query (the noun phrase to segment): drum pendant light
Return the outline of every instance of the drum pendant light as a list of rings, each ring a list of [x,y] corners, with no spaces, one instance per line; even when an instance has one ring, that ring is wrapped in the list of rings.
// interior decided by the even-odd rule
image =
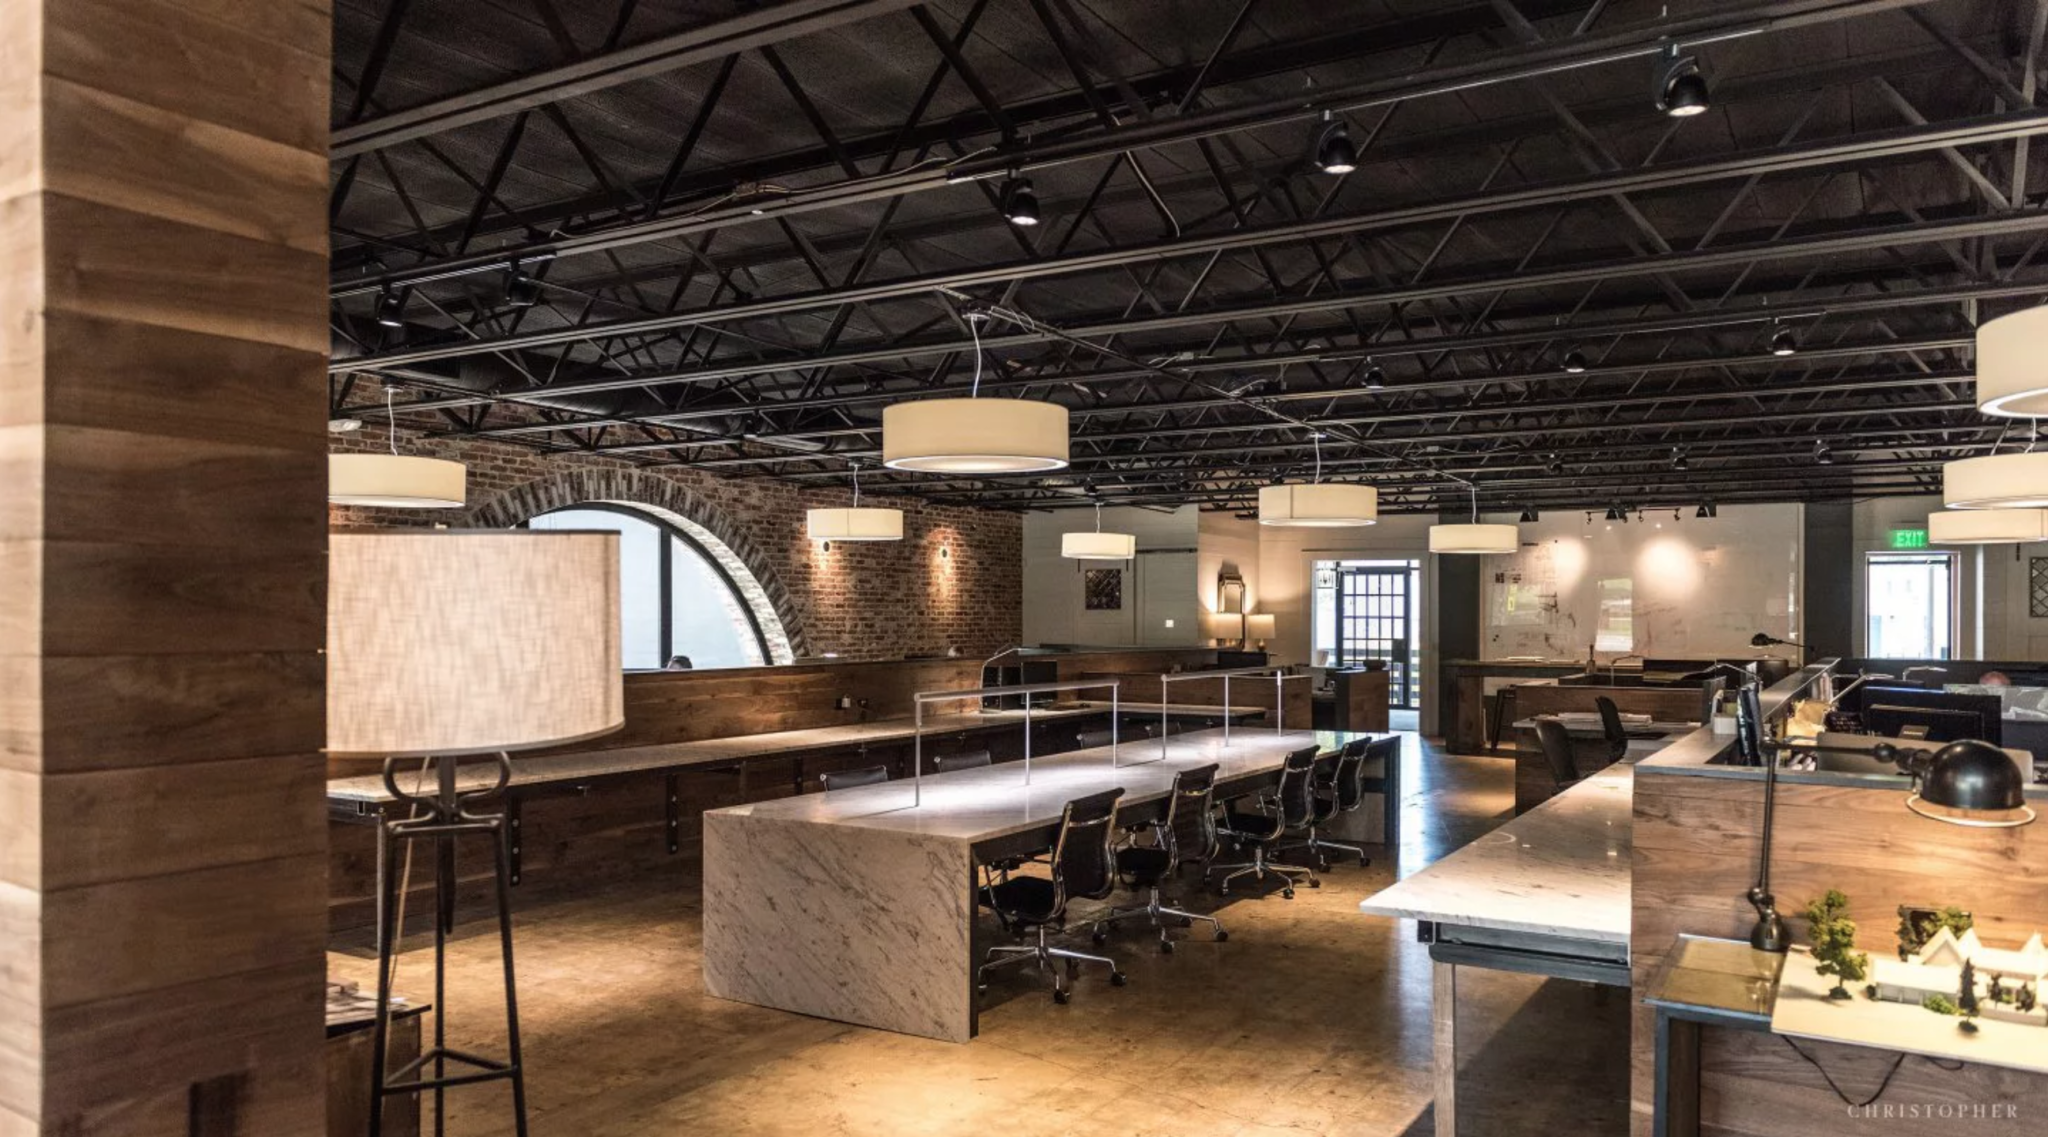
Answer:
[[[2048,509],[1956,509],[1933,513],[1928,516],[1928,542],[1933,545],[1972,545],[2011,544],[2048,541]]]
[[[1482,523],[1478,520],[1476,485],[1468,482],[1467,486],[1472,502],[1472,521],[1468,523],[1443,523],[1430,525],[1428,538],[1431,553],[1464,555],[1509,554],[1516,552],[1520,547],[1518,526],[1512,524]]]
[[[1101,503],[1098,499],[1095,503],[1095,530],[1091,532],[1071,532],[1062,535],[1062,558],[1081,560],[1129,560],[1135,556],[1135,535],[1101,531]]]
[[[1948,462],[1943,466],[1944,502],[1948,509],[2027,509],[2048,507],[2048,451],[2036,452],[2031,449],[2019,453],[1994,454]]]
[[[852,463],[853,498],[851,507],[807,509],[807,537],[813,541],[842,541],[875,542],[900,541],[903,535],[903,511],[893,508],[862,507],[860,503],[859,462]]]
[[[975,374],[970,396],[899,403],[886,407],[883,413],[883,464],[890,469],[957,474],[992,474],[1046,472],[1068,466],[1068,411],[1051,402],[1006,398],[979,399],[978,391],[983,365],[978,326],[988,316],[975,312],[967,317],[975,343]]]
[[[2009,417],[2035,417],[2048,415],[2048,365],[2043,362],[2043,345],[2048,342],[2048,307],[2034,307],[1989,320],[1976,330],[1976,388],[1979,410],[1986,414]]]
[[[1265,526],[1311,528],[1357,527],[1377,524],[1377,489],[1369,485],[1321,482],[1320,441],[1323,435],[1318,431],[1311,437],[1315,447],[1315,474],[1312,482],[1274,485],[1260,488],[1258,499],[1258,522]]]
[[[466,468],[458,461],[399,455],[396,445],[396,423],[392,415],[392,388],[385,387],[390,453],[329,454],[329,499],[330,504],[364,507],[441,509],[464,507],[466,499]]]

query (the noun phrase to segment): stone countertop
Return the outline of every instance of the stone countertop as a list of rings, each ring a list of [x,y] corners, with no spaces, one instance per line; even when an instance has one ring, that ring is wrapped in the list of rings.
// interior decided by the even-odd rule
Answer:
[[[725,763],[849,745],[905,741],[916,735],[913,719],[905,717],[842,725],[667,744],[513,758],[512,786],[540,785],[660,769]],[[925,716],[926,735],[1023,723],[1023,710],[978,710]],[[329,779],[326,792],[329,800],[373,804],[394,801],[379,774]],[[1226,713],[1220,706],[1122,702],[1118,709],[1127,714],[1211,715]],[[1032,709],[1033,723],[1104,713],[1111,708],[1107,702],[1073,702]],[[465,792],[488,787],[496,781],[496,766],[485,759],[466,766],[457,784]],[[1264,716],[1266,708],[1232,707],[1227,713],[1238,719]]]
[[[1057,821],[1067,800],[1121,786],[1126,806],[1166,795],[1177,772],[1215,762],[1220,782],[1276,770],[1287,753],[1313,744],[1327,753],[1353,738],[1379,736],[1329,731],[1290,731],[1278,734],[1253,728],[1234,732],[1227,748],[1220,729],[1195,731],[1165,740],[1144,740],[1119,746],[1114,767],[1109,746],[1080,750],[1032,760],[1028,786],[1022,761],[923,777],[921,789],[910,779],[708,810],[706,818],[739,818],[768,823],[805,823],[910,833],[970,844],[1013,834]]]
[[[1361,903],[1363,913],[1451,924],[1627,944],[1631,925],[1631,850],[1633,767],[1616,763],[1490,833]]]

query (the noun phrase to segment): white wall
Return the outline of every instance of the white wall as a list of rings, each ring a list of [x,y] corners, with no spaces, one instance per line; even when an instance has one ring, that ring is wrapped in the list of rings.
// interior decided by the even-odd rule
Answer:
[[[1188,506],[1165,512],[1128,507],[1103,508],[1101,515],[1102,530],[1135,534],[1139,555],[1130,563],[1067,560],[1059,554],[1062,534],[1092,530],[1097,526],[1093,510],[1065,510],[1026,514],[1023,529],[1023,639],[1026,644],[1060,643],[1093,646],[1197,646],[1201,643],[1197,581],[1198,509]],[[1085,608],[1084,571],[1089,568],[1124,570],[1122,609],[1092,612]]]
[[[1260,550],[1261,528],[1254,519],[1242,519],[1229,512],[1206,512],[1201,514],[1198,526],[1198,553],[1195,572],[1195,585],[1199,612],[1205,614],[1218,611],[1219,597],[1218,578],[1226,569],[1233,570],[1244,580],[1243,612],[1262,612]]]
[[[1651,512],[1638,521],[1606,522],[1601,511],[1546,512],[1539,521],[1520,524],[1523,547],[1515,556],[1486,556],[1481,577],[1485,611],[1481,624],[1482,656],[1491,659],[1522,655],[1584,660],[1599,628],[1601,581],[1627,581],[1630,594],[1632,643],[1626,654],[1672,657],[1751,656],[1750,639],[1758,630],[1793,639],[1803,638],[1799,604],[1803,567],[1803,508],[1791,505],[1722,506],[1719,518],[1698,519],[1692,510]],[[1622,650],[1601,650],[1600,659],[1624,654]],[[1513,521],[1512,514],[1489,519]]]

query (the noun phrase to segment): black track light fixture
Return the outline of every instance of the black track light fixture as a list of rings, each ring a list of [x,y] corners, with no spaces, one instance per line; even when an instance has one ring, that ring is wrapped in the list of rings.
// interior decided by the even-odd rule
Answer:
[[[1383,390],[1387,384],[1386,376],[1382,368],[1368,359],[1366,369],[1363,376],[1363,385],[1365,390],[1376,391]]]
[[[1814,460],[1821,465],[1833,465],[1834,457],[1825,440],[1816,440],[1814,447]]]
[[[1520,514],[1519,521],[1522,523],[1534,523],[1540,520],[1540,513],[1535,507],[1524,507]]]
[[[1671,462],[1673,470],[1684,471],[1689,470],[1689,459],[1684,447],[1677,447],[1673,449]]]
[[[1039,205],[1031,179],[1013,174],[1004,181],[1000,190],[999,201],[1002,214],[1009,223],[1022,227],[1037,226],[1040,222]]]
[[[1653,76],[1653,92],[1656,109],[1669,116],[1681,118],[1703,114],[1711,105],[1708,86],[1701,70],[1697,56],[1680,54],[1677,43],[1668,43],[1658,57]]]
[[[1564,464],[1559,456],[1553,453],[1548,456],[1545,469],[1547,473],[1553,476],[1562,475],[1565,469]]]
[[[1577,348],[1572,348],[1565,353],[1562,360],[1562,369],[1569,374],[1579,374],[1585,372],[1588,367],[1587,359],[1582,351]]]
[[[1325,110],[1315,139],[1314,150],[1314,162],[1317,169],[1326,174],[1343,175],[1353,172],[1357,165],[1357,150],[1350,137],[1347,124],[1335,118],[1332,112]]]
[[[1718,517],[1718,508],[1713,502],[1704,502],[1698,506],[1695,515],[1697,519],[1709,519]]]
[[[505,303],[512,308],[531,308],[539,302],[541,295],[541,287],[538,281],[527,273],[515,262],[510,268],[505,287]]]
[[[387,288],[379,292],[375,307],[375,320],[381,326],[392,329],[399,329],[405,326],[403,301],[400,294]]]
[[[1773,356],[1782,357],[1788,357],[1796,354],[1798,347],[1797,338],[1791,329],[1780,327],[1774,331],[1770,341],[1770,351]]]
[[[1613,505],[1608,508],[1606,512],[1605,519],[1609,522],[1619,521],[1626,524],[1627,518],[1625,511],[1617,505]]]

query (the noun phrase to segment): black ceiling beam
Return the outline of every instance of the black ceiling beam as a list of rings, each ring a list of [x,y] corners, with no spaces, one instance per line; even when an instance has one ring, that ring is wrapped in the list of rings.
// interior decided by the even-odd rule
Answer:
[[[2017,234],[2048,228],[2048,210],[2037,209],[1853,230],[1571,264],[1551,268],[1502,271],[1476,277],[1435,279],[1409,286],[1293,298],[1237,307],[1188,310],[1148,317],[1096,319],[1061,328],[1071,337],[1116,336],[1215,324],[1225,320],[1270,319],[1338,311],[1369,305],[1398,305],[1475,293],[1584,283],[1763,262]],[[909,280],[831,289],[688,312],[393,350],[330,360],[330,372],[376,370],[488,353],[526,350],[606,337],[652,334],[688,326],[786,315],[815,308],[937,293],[1003,280],[979,269],[928,275]],[[645,384],[640,380],[623,378],[582,384],[566,383],[555,390],[625,389]]]
[[[1772,0],[1690,18],[1665,20],[1611,32],[1487,54],[1476,60],[1429,68],[1390,78],[1316,89],[1311,93],[1150,120],[1090,133],[1080,138],[995,147],[993,153],[922,167],[705,209],[676,217],[606,228],[587,235],[543,241],[475,257],[441,259],[407,269],[360,278],[338,286],[335,295],[444,278],[499,266],[509,257],[532,258],[601,251],[650,240],[669,239],[712,228],[858,204],[880,198],[940,189],[959,183],[1079,161],[1107,158],[1130,151],[1314,118],[1325,112],[1343,113],[1654,55],[1671,41],[1691,46],[1913,6],[1930,0]]]
[[[907,8],[919,0],[784,0],[695,28],[551,69],[336,128],[331,134],[330,158],[342,159],[560,101]]]

